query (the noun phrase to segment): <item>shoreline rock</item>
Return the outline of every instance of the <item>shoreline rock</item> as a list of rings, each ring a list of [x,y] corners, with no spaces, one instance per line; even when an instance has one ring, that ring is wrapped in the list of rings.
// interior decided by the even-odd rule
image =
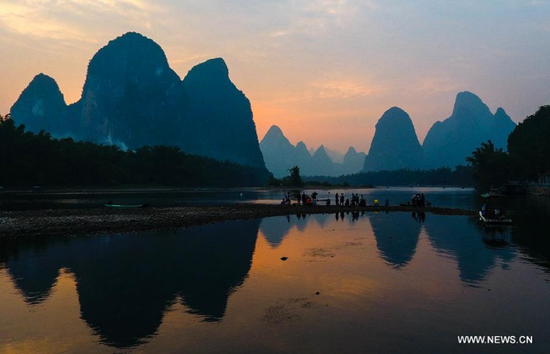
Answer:
[[[376,207],[372,206],[362,207],[312,206],[287,206],[263,204],[234,204],[230,205],[200,206],[157,208],[129,209],[67,209],[24,211],[0,211],[0,237],[24,237],[33,238],[38,237],[100,235],[175,230],[209,224],[231,221],[300,214],[333,214],[337,212],[424,212],[436,214],[449,215],[476,216],[477,212],[469,210],[432,207],[419,208],[395,206],[385,207]]]

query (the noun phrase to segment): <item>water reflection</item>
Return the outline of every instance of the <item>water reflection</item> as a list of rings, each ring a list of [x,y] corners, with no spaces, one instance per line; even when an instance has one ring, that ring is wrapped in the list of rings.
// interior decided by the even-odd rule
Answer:
[[[189,312],[198,315],[202,321],[218,321],[224,316],[229,296],[242,284],[250,269],[260,221],[253,220],[240,222],[206,226],[176,234],[134,235],[73,239],[65,242],[49,241],[34,248],[33,243],[3,240],[1,258],[8,273],[26,301],[32,305],[42,302],[48,297],[62,267],[69,269],[75,276],[82,318],[107,345],[122,348],[135,346],[156,333],[166,310],[180,298]]]
[[[536,230],[520,223],[511,229],[483,229],[475,218],[404,213],[364,213],[351,212],[328,215],[294,215],[205,226],[180,232],[64,239],[22,240],[0,240],[0,286],[5,272],[19,293],[17,301],[28,310],[39,312],[55,299],[64,274],[69,272],[74,278],[81,320],[107,348],[132,348],[144,343],[145,350],[154,352],[154,340],[160,352],[199,349],[205,351],[224,351],[225,347],[206,344],[231,338],[232,352],[242,352],[243,347],[252,352],[291,350],[336,352],[344,342],[349,351],[362,352],[411,352],[409,338],[427,337],[415,343],[424,349],[415,352],[435,352],[433,338],[440,343],[448,339],[454,344],[455,335],[473,327],[480,333],[487,328],[501,334],[505,324],[515,321],[493,321],[491,315],[518,319],[533,308],[528,317],[536,317],[535,326],[518,328],[538,335],[546,322],[543,312],[549,305],[525,294],[549,294],[548,283],[541,284],[539,268],[549,259],[547,243]],[[180,324],[168,339],[162,337],[164,323]],[[172,322],[168,319],[175,311],[188,317]],[[0,320],[0,333],[10,324]],[[12,320],[25,313],[12,311]],[[490,281],[493,292],[483,290]],[[364,333],[372,333],[372,339],[364,340]],[[162,347],[166,343],[180,343],[174,347]],[[507,307],[507,312],[500,311],[500,305]],[[281,261],[281,256],[289,256],[286,262]]]
[[[480,242],[480,227],[478,221],[474,218],[457,217],[437,215],[431,215],[424,224],[431,244],[437,250],[456,259],[461,280],[470,285],[474,286],[484,280],[491,270],[496,264],[499,259],[504,267],[515,258],[515,251],[510,247],[491,248],[482,242]]]
[[[412,220],[408,213],[396,213],[394,214],[379,214],[370,218],[370,221],[380,255],[388,264],[398,269],[406,266],[412,259],[415,254],[421,229],[421,226],[413,216]]]

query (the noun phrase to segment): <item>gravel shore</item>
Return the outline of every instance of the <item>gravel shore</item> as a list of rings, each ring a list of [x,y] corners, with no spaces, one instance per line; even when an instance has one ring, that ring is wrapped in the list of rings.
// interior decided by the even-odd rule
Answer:
[[[476,211],[434,207],[418,208],[394,206],[386,207],[376,207],[372,206],[348,208],[333,206],[287,206],[260,204],[231,204],[233,205],[160,208],[151,207],[140,209],[112,209],[108,208],[96,209],[49,210],[31,211],[0,211],[0,237],[30,237],[75,236],[125,233],[135,233],[149,231],[172,230],[226,221],[301,214],[315,214],[358,211],[363,212],[424,212],[449,215],[477,215]]]

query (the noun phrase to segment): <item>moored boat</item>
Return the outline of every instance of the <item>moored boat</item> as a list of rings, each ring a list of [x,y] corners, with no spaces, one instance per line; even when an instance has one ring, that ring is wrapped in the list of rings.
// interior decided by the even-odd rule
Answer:
[[[105,204],[105,207],[112,208],[128,209],[132,209],[145,208],[149,206],[148,204],[118,204],[109,203]]]
[[[486,214],[485,214],[481,211],[479,211],[480,222],[481,221],[487,225],[511,225],[512,223],[512,219],[504,217],[490,217]]]

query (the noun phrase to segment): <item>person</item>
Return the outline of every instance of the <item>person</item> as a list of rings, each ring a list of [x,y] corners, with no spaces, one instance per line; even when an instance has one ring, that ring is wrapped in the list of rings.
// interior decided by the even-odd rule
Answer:
[[[329,198],[327,198],[326,202],[326,206],[331,206],[331,199]]]
[[[297,201],[297,205],[300,205],[301,197],[301,193],[299,192],[297,192],[296,197]]]
[[[420,203],[421,207],[425,207],[425,197],[423,193],[421,193],[420,198]]]
[[[342,194],[341,192],[340,197],[340,205],[342,205],[343,207],[344,203],[345,197],[343,192]]]
[[[348,207],[350,206],[350,202],[349,198],[345,200],[345,206]]]
[[[362,194],[359,202],[359,206],[361,207],[365,207],[366,206],[366,202]]]
[[[335,205],[338,206],[339,206],[339,193],[336,193],[335,198]]]
[[[313,201],[315,201],[316,203],[318,193],[315,191],[314,191],[311,196]]]
[[[376,199],[374,201],[374,206],[378,207],[379,205],[379,201],[380,200]]]
[[[307,196],[305,192],[302,194],[302,204],[305,205],[306,205],[306,202]]]

